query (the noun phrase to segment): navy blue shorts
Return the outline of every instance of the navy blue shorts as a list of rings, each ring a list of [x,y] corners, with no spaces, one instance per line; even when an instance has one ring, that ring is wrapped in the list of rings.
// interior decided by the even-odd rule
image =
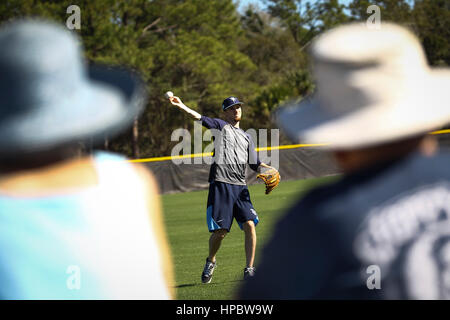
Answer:
[[[254,222],[255,226],[258,224],[259,220],[256,212],[251,202],[249,192],[247,186],[241,185],[236,185],[215,181],[211,183],[210,182],[207,206],[207,225],[210,232],[221,229],[226,229],[229,233],[234,217],[242,231],[242,224],[250,220]]]

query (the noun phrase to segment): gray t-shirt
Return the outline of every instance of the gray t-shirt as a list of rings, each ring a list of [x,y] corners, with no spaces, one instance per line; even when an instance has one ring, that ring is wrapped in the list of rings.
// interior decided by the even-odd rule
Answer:
[[[224,120],[202,116],[200,120],[205,128],[217,130],[213,132],[214,140],[214,162],[211,167],[209,179],[209,182],[217,181],[239,185],[246,185],[246,167],[248,163],[252,170],[256,171],[261,162],[258,158],[253,141],[250,135],[245,132],[241,129],[233,126]]]

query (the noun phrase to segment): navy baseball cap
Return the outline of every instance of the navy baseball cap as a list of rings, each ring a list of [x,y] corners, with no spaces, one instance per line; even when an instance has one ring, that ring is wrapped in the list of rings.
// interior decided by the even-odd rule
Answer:
[[[222,107],[224,111],[230,107],[238,104],[241,105],[244,103],[242,102],[241,102],[235,97],[231,96],[227,98],[223,101]]]

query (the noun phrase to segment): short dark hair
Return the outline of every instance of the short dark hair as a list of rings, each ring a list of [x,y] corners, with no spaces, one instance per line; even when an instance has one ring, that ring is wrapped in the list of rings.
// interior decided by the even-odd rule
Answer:
[[[54,147],[50,149],[18,154],[0,154],[0,173],[8,173],[16,171],[36,169],[37,168],[48,166],[52,164],[77,157],[83,155],[83,151],[79,143],[71,143],[71,144]]]

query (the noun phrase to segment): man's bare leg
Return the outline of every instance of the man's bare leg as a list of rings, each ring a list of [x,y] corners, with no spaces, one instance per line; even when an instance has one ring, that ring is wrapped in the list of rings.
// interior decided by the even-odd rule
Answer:
[[[220,229],[213,232],[212,233],[209,240],[209,253],[208,260],[214,263],[216,260],[216,255],[221,245],[222,240],[223,240],[227,233],[227,229]]]
[[[213,231],[210,237],[209,242],[209,255],[206,261],[204,269],[202,275],[202,283],[210,283],[212,278],[213,273],[216,266],[215,262],[216,260],[216,255],[220,247],[222,241],[227,233],[227,229],[218,229],[220,230]]]
[[[253,221],[249,220],[243,224],[243,228],[245,235],[245,243],[246,261],[247,267],[253,267],[254,259],[255,258],[256,242],[257,238],[256,237],[256,230],[255,225]]]

